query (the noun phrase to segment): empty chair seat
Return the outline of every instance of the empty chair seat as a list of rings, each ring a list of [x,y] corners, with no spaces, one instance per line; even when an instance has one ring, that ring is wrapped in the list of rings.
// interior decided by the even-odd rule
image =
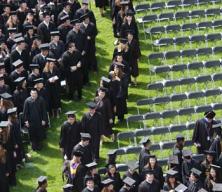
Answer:
[[[213,50],[214,53],[221,53],[222,51],[222,46],[216,46],[218,47],[214,47]]]
[[[142,17],[142,23],[144,23],[153,22],[157,20],[158,18],[156,14],[152,15],[147,15]]]
[[[207,89],[209,90],[205,90],[205,95],[206,97],[211,96],[216,96],[221,94],[221,90],[219,89]]]
[[[170,20],[174,19],[174,13],[170,12],[172,13],[163,13],[159,15],[158,20],[161,21],[166,20]]]
[[[198,29],[197,28],[197,24],[195,23],[186,23],[188,24],[183,24],[181,28],[183,31],[192,30]]]
[[[148,34],[155,34],[164,33],[165,31],[165,27],[161,26],[156,26],[158,27],[154,27],[146,29],[145,32]]]
[[[171,96],[171,101],[181,101],[187,99],[187,95],[185,94],[174,94],[172,95]]]
[[[205,93],[202,91],[198,91],[200,92],[191,92],[186,95],[188,95],[188,99],[193,99],[198,98],[205,97]]]
[[[150,128],[151,130],[151,134],[154,135],[159,135],[167,133],[169,133],[169,128],[167,127],[154,127]]]
[[[118,172],[126,172],[128,169],[128,165],[124,164],[116,164],[116,168]]]
[[[180,31],[181,30],[181,26],[179,25],[169,25],[167,26],[166,27],[166,32],[170,32],[175,31],[173,32],[177,31]]]
[[[180,82],[177,80],[165,80],[163,83],[165,88],[166,87],[174,87],[178,85],[179,85]]]
[[[210,0],[197,0],[197,4],[200,5],[206,4],[210,2]]]
[[[156,10],[160,9],[165,8],[166,5],[165,2],[159,2],[155,3],[152,3],[150,6],[151,11],[152,10]]]
[[[184,19],[188,17],[189,17],[189,11],[179,11],[181,12],[176,12],[175,14],[175,18],[178,19]]]
[[[126,139],[130,139],[134,138],[135,134],[134,136],[134,132],[130,132],[132,131],[128,132],[121,132],[117,134],[117,139],[119,140]]]
[[[177,65],[172,65],[171,68],[172,71],[183,71],[187,69],[187,65],[185,64],[175,64]]]
[[[163,151],[164,150],[169,149],[173,149],[174,145],[175,145],[175,141],[170,141],[166,142],[163,142],[161,147]]]
[[[183,108],[178,110],[178,114],[181,115],[187,115],[195,113],[195,111],[194,107],[190,107],[188,108]]]
[[[220,103],[214,103],[210,106],[212,106],[213,110],[221,110],[222,108],[222,104]]]
[[[212,60],[210,61],[206,61],[204,64],[205,67],[207,68],[216,67],[220,67],[221,65],[220,60]]]
[[[157,160],[158,164],[158,165],[163,166],[167,166],[168,162],[168,158],[163,158],[165,159],[159,159]]]
[[[139,4],[135,6],[134,10],[137,12],[139,12],[149,10],[150,6],[149,4]]]
[[[166,103],[170,102],[170,97],[168,96],[164,96],[162,97],[158,97],[154,98],[154,103],[157,104]]]
[[[153,70],[153,72],[158,74],[159,73],[163,73],[171,71],[170,70],[170,66],[166,65],[167,66],[157,66],[153,67],[152,72]]]
[[[159,119],[161,118],[161,114],[157,112],[150,112],[152,113],[147,113],[143,115],[144,120],[158,119]]]
[[[160,150],[161,149],[159,143],[153,143],[150,148],[151,152],[152,151]]]
[[[194,84],[195,82],[195,78],[182,78],[178,81],[180,81],[180,85]]]
[[[98,170],[98,174],[103,175],[105,175],[107,172],[107,168],[105,167],[100,167]]]
[[[203,68],[204,64],[203,66],[203,62],[194,62],[192,63],[188,63],[187,67],[188,67],[189,70],[194,69],[198,69]]]
[[[205,12],[206,15],[209,16],[220,15],[220,9],[218,8],[219,9],[215,8],[209,8],[211,9],[207,9]]]
[[[199,29],[211,28],[212,26],[212,22],[211,22],[205,21],[207,22],[201,22],[197,24],[199,25],[197,25]]]
[[[162,118],[167,118],[174,117],[178,115],[178,111],[176,110],[166,110],[168,111],[163,111],[162,114]]]
[[[132,122],[139,121],[143,120],[143,116],[141,115],[132,115],[126,118],[127,123],[128,122]]]
[[[193,146],[193,141],[191,140],[185,140],[185,145],[183,145],[188,147],[190,146]]]
[[[205,16],[205,11],[203,10],[194,10],[190,12],[190,17],[201,17]]]
[[[216,33],[212,34],[207,34],[206,39],[208,41],[222,40],[221,39],[221,34],[219,33]]]
[[[213,74],[212,77],[213,81],[215,81],[222,80],[222,73],[215,73],[217,74]]]
[[[151,53],[148,57],[149,60],[154,59],[163,59],[164,58],[164,54],[161,52],[157,53]]]
[[[203,35],[194,35],[190,37],[190,41],[192,42],[196,42],[205,41],[205,36]]]
[[[212,54],[212,48],[200,48],[198,49],[197,50],[197,54],[200,55],[207,55]]]
[[[186,125],[181,125],[183,124],[179,125],[171,125],[169,128],[170,132],[179,132],[187,130]]]
[[[195,108],[195,112],[198,113],[203,113],[207,111],[211,111],[212,110],[212,106],[210,105],[206,105],[204,106],[196,106]]]
[[[151,129],[147,128],[149,129],[136,129],[134,132],[134,133],[136,137],[147,136],[151,135],[151,131],[152,133]]]
[[[212,81],[212,79],[211,75],[200,75],[202,76],[198,76],[194,79],[196,79],[196,83],[206,83],[208,81]]]
[[[174,39],[174,43],[177,44],[184,44],[189,42],[189,37],[177,37],[175,38]]]
[[[163,83],[162,82],[158,82],[156,83],[150,84],[147,86],[148,90],[162,90],[163,88]]]
[[[120,148],[115,150],[117,156],[118,155],[124,155],[125,153],[125,148]]]
[[[148,105],[154,104],[152,103],[155,101],[151,98],[147,99],[145,99],[137,100],[137,106]]]
[[[186,124],[186,125],[187,130],[194,130],[194,129],[196,125],[196,123],[194,122],[190,122]]]
[[[180,0],[170,0],[172,1],[168,1],[166,5],[167,8],[172,8],[177,7],[183,4],[182,3]]]
[[[222,20],[217,20],[213,21],[213,24],[212,24],[214,28],[222,27]]]
[[[142,148],[141,146],[138,146],[134,147],[128,147],[124,150],[126,150],[126,154],[136,154],[140,153],[140,152]]]
[[[169,52],[165,52],[165,57],[166,59],[173,58],[180,57],[180,51],[167,51]]]
[[[174,42],[172,38],[162,38],[160,39],[153,42],[155,43],[152,43],[156,46],[160,46],[173,44],[173,42]]]
[[[194,49],[189,49],[187,50],[182,50],[181,53],[182,58],[183,57],[187,57],[196,56],[196,50]]]

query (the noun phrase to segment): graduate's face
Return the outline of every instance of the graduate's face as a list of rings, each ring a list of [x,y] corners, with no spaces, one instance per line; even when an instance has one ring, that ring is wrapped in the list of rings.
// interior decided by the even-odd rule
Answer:
[[[127,37],[130,42],[133,38],[133,35],[129,33],[127,36]]]
[[[33,69],[33,73],[36,73],[34,74],[39,75],[39,70],[40,69],[37,68]]]
[[[101,91],[99,91],[98,94],[100,98],[103,98],[105,96],[105,92]]]
[[[84,140],[83,143],[84,146],[88,146],[89,144],[89,140]]]
[[[115,167],[111,167],[109,170],[109,171],[111,174],[115,174],[116,170],[116,168]]]
[[[75,122],[75,117],[69,117],[68,120],[69,123],[72,124]]]
[[[4,84],[5,85],[4,79],[2,80],[0,80],[0,86],[1,88]]]
[[[150,166],[154,166],[156,163],[156,159],[154,158],[150,158],[149,163],[152,165]]]
[[[132,16],[127,16],[126,18],[128,22],[131,22],[132,20]]]
[[[32,99],[35,99],[33,100],[37,99],[38,95],[37,91],[36,90],[32,90],[30,94]]]
[[[191,173],[190,177],[190,181],[193,182],[195,182],[197,179],[193,173]]]
[[[149,182],[153,182],[154,178],[154,175],[152,174],[147,174],[146,176],[146,180]]]
[[[58,42],[60,39],[60,37],[58,36],[54,36],[53,39],[54,41]]]
[[[169,182],[171,183],[175,183],[176,180],[175,177],[169,177]]]
[[[94,109],[90,108],[89,110],[90,114],[94,114],[96,111],[96,109]]]
[[[18,45],[21,50],[24,50],[25,48],[25,43],[23,42]]]
[[[5,7],[4,10],[5,13],[8,14],[9,14],[11,10],[10,7]]]
[[[86,182],[87,187],[92,188],[94,188],[94,181],[92,180],[90,180]]]
[[[214,179],[216,176],[216,172],[212,167],[210,170],[210,174]]]
[[[117,56],[117,62],[122,63],[123,59],[122,56]]]
[[[208,154],[206,157],[206,159],[210,162],[214,161],[213,160],[213,156],[212,156]]]
[[[113,191],[114,187],[113,184],[110,184],[108,187],[109,192],[110,191]]]
[[[78,30],[80,30],[80,23],[76,23],[75,25],[75,29]]]

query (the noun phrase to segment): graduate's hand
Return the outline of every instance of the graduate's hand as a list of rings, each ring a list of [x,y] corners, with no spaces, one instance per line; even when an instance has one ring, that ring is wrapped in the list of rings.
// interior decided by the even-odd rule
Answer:
[[[81,56],[85,55],[86,52],[83,50],[81,54],[83,55]]]
[[[80,60],[77,64],[77,67],[80,68],[81,67],[81,63]]]
[[[42,122],[43,127],[46,123],[45,121],[42,121]]]
[[[4,174],[6,175],[7,178],[9,175],[9,173]]]
[[[199,143],[195,143],[193,144],[197,147],[201,147],[201,144]]]
[[[16,150],[18,147],[17,143],[14,147],[15,147]]]
[[[120,81],[120,78],[117,76],[115,77],[117,81]]]
[[[116,106],[114,106],[113,111],[114,109],[114,113],[116,113]]]
[[[89,36],[87,36],[87,39],[90,40],[92,38]]]
[[[25,123],[26,127],[30,127],[29,122],[27,120]]]
[[[109,123],[112,124],[113,123],[113,119],[109,119]]]

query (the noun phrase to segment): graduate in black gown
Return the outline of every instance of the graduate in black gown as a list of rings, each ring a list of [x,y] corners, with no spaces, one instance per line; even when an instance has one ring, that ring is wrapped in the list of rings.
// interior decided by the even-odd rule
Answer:
[[[150,170],[146,173],[146,177],[144,181],[140,183],[138,190],[138,192],[160,192],[161,188],[158,180],[156,180],[154,176],[154,172],[151,170]]]
[[[26,99],[29,95],[26,87],[26,81],[25,77],[21,77],[17,78],[14,82],[16,84],[16,88],[13,94],[13,102],[15,106],[16,108],[17,106],[17,111],[19,115],[20,113],[24,111],[23,110],[24,103]]]
[[[214,111],[207,111],[209,112],[205,112],[204,115],[205,117],[197,121],[196,124],[193,134],[193,139],[194,144],[197,148],[198,153],[202,154],[205,150],[209,150],[210,147],[216,135],[221,136],[221,127],[213,128],[211,127],[215,124],[217,124],[217,123],[214,119],[215,115],[216,115]]]
[[[40,150],[41,148],[41,141],[43,140],[45,133],[45,124],[46,126],[48,120],[47,115],[46,107],[43,98],[39,97],[36,89],[32,89],[30,93],[31,96],[25,100],[23,113],[23,117],[26,127],[28,127],[30,138],[30,140],[32,144],[32,149],[35,150]]]
[[[39,64],[30,64],[30,72],[31,72],[28,76],[27,83],[27,87],[29,90],[34,87],[34,80],[35,80],[41,77],[40,75]]]
[[[82,81],[83,77],[82,72],[82,58],[81,53],[77,49],[75,45],[76,44],[72,42],[68,44],[68,50],[63,54],[62,59],[62,63],[65,70],[65,78],[66,78],[69,90],[68,96],[69,94],[69,99],[73,99],[75,93],[77,90],[78,100],[81,100],[82,98]]]
[[[7,92],[10,93],[10,87],[9,86],[5,84],[5,78],[3,74],[0,74],[0,94]]]
[[[149,137],[143,137],[140,142],[141,145],[142,143],[143,147],[140,152],[139,157],[139,173],[141,173],[143,169],[147,162],[144,160],[147,160],[147,158],[150,154],[150,150],[149,150],[151,146],[151,139],[150,141]]]
[[[82,191],[83,192],[99,192],[100,191],[97,186],[96,186],[94,182],[93,177],[89,176],[88,176],[85,178],[86,186]]]
[[[80,140],[81,124],[77,121],[75,113],[77,113],[74,111],[70,111],[66,113],[67,117],[67,119],[63,124],[61,128],[60,139],[59,145],[62,152],[63,156],[66,159],[70,160],[73,148]]]
[[[100,139],[105,136],[103,135],[104,131],[104,123],[102,117],[102,116],[100,113],[96,112],[96,103],[92,102],[88,102],[87,105],[89,108],[89,112],[85,113],[82,118],[81,122],[83,131],[90,134],[91,136],[91,146],[92,148],[95,161],[97,162],[99,161],[100,143]]]
[[[47,181],[47,177],[45,176],[41,176],[37,179],[38,185],[35,191],[36,192],[47,192],[48,182]]]
[[[66,45],[66,37],[69,31],[73,28],[70,22],[70,17],[67,15],[64,16],[60,18],[61,23],[58,27],[58,29],[60,33],[60,36],[62,37],[60,37],[64,44],[65,43]]]
[[[178,179],[177,176],[178,172],[171,169],[167,171],[166,179],[166,183],[164,184],[163,189],[165,191],[175,190],[175,188],[181,183],[177,181],[179,180]]]
[[[202,187],[203,189],[203,184],[200,178],[200,177],[202,173],[201,171],[195,168],[193,168],[192,170],[191,168],[190,181],[188,187],[188,191],[191,192],[198,192]]]
[[[132,191],[132,192],[136,190],[132,188],[134,187],[134,186],[136,182],[136,181],[130,177],[125,177],[127,178],[123,179],[123,183],[124,183],[123,187],[118,191],[121,192],[128,192]]]
[[[91,147],[90,142],[91,137],[89,133],[80,133],[81,139],[81,141],[73,147],[72,153],[73,155],[75,151],[80,151],[82,154],[81,161],[83,165],[84,165],[88,164],[93,161],[93,155]]]
[[[42,73],[45,82],[45,86],[48,94],[49,100],[49,111],[52,116],[52,117],[56,117],[59,118],[59,112],[61,108],[60,87],[60,72],[55,63],[56,63],[56,59],[47,57],[47,61],[46,64],[43,70],[43,75]]]
[[[98,91],[98,95],[95,99],[96,107],[96,111],[100,113],[102,116],[104,124],[104,133],[102,133],[106,136],[111,136],[112,134],[112,139],[114,139],[114,136],[112,128],[113,124],[113,116],[111,103],[109,99],[106,94],[107,94],[107,89],[102,87],[100,87]]]

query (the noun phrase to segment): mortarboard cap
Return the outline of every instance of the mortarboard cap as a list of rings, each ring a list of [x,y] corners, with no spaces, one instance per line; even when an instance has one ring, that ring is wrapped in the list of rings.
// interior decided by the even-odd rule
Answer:
[[[68,117],[75,117],[76,111],[69,111],[65,113]]]
[[[169,164],[173,164],[178,165],[179,163],[178,156],[174,155],[172,155],[171,157],[170,155],[168,162]]]
[[[47,57],[46,60],[48,62],[56,62],[56,59],[55,58],[51,58]]]
[[[217,192],[221,192],[222,190],[222,183],[215,183],[213,186],[213,191],[215,192],[219,191]]]
[[[8,94],[10,93],[4,92],[6,93],[2,93],[0,96],[2,99],[8,100],[12,99],[12,95]]]
[[[106,179],[101,182],[103,185],[104,186],[110,186],[108,185],[113,184],[114,180],[113,180],[109,178],[107,179]]]
[[[39,47],[39,49],[46,50],[50,49],[49,48],[49,44],[47,43],[43,43],[45,44],[41,44]]]
[[[116,159],[117,155],[116,150],[110,150],[111,151],[108,151],[107,155],[108,157],[107,162],[108,166],[110,164],[116,164]]]
[[[178,173],[179,172],[172,169],[171,169],[167,171],[167,175],[170,176],[176,176]]]
[[[130,9],[128,9],[126,13],[126,16],[133,16],[134,14],[134,12]]]
[[[52,36],[60,36],[60,32],[58,31],[51,31],[50,34]]]
[[[86,166],[87,168],[92,169],[96,167],[97,165],[97,163],[96,162],[92,162],[88,164],[86,164]]]
[[[86,19],[87,18],[89,18],[89,14],[87,13],[86,13],[80,17],[81,22],[82,21]]]
[[[44,79],[42,78],[38,78],[34,80],[34,84],[43,83],[44,81]]]
[[[17,29],[18,28],[9,28],[7,29],[9,33],[16,33]]]
[[[75,187],[71,184],[67,184],[63,186],[63,192],[72,192],[73,191],[73,187]]]
[[[208,111],[204,113],[204,115],[206,118],[213,119],[215,117],[216,113],[213,111]]]
[[[144,145],[151,142],[152,141],[148,138],[150,137],[143,137],[140,142],[140,144],[143,144]]]
[[[87,175],[85,178],[85,182],[90,181],[94,181],[94,178],[91,176]]]
[[[64,8],[66,6],[71,6],[72,5],[71,2],[64,2],[63,4]]]
[[[103,82],[110,83],[111,81],[109,78],[102,76],[101,79]]]
[[[128,40],[124,38],[120,38],[119,41],[121,43],[125,44],[129,41]]]
[[[4,62],[1,62],[0,65],[0,69],[5,68],[5,66]]]
[[[204,154],[214,156],[216,156],[216,152],[211,150],[206,150],[205,149]]]
[[[24,39],[23,37],[17,37],[19,38],[15,38],[14,41],[17,45],[18,44],[26,41]]]
[[[9,15],[12,16],[12,15],[16,15],[17,13],[17,11],[11,11]]]
[[[87,4],[88,5],[89,4],[89,0],[82,0],[82,4]]]
[[[125,66],[121,63],[119,63],[115,62],[114,65],[114,67],[121,68],[123,68]],[[121,54],[117,54],[117,56],[121,56]]]
[[[135,180],[129,177],[125,177],[127,178],[123,179],[123,182],[130,187],[131,187],[137,182]]]
[[[50,8],[49,7],[45,7],[45,8],[42,13],[43,17],[50,16],[51,14]]]
[[[30,66],[30,69],[39,69],[39,64],[30,64],[29,68]]]
[[[77,23],[81,23],[80,19],[75,19],[71,21],[71,24],[75,25]]]
[[[0,124],[0,128],[7,128],[9,123],[8,121],[1,121]]]
[[[148,169],[147,171],[146,169],[146,174],[150,174],[151,175],[152,174],[153,176],[154,172],[154,171],[150,169]]]
[[[25,27],[25,31],[26,30],[34,29],[33,25],[25,25],[24,29]]]
[[[186,138],[184,136],[179,134],[179,135],[176,136],[176,140],[184,140]]]
[[[192,155],[192,151],[190,150],[183,150],[182,153],[183,156],[186,157],[191,157]]]
[[[137,169],[139,167],[138,162],[132,161],[127,163],[129,169],[133,171]]]
[[[128,34],[135,35],[135,31],[133,30],[126,30],[127,35]]]
[[[192,174],[198,177],[201,177],[199,176],[203,173],[201,171],[195,168],[192,168],[191,171],[191,173],[194,173]]]
[[[23,61],[19,59],[12,63],[12,65],[16,68],[18,68],[23,65]]]
[[[14,79],[14,83],[20,83],[24,81],[25,79],[25,77],[18,77],[15,81]]]
[[[187,187],[183,184],[179,184],[175,189],[176,192],[185,192],[187,189]]]
[[[86,140],[90,140],[91,139],[91,135],[88,133],[80,133],[81,139]]]
[[[80,157],[83,155],[81,151],[74,151],[73,156]]]
[[[62,17],[61,16],[60,21],[62,21],[63,22],[70,19],[69,15],[66,15]]]
[[[46,182],[47,181],[47,177],[45,176],[41,176],[37,178],[37,180],[38,184],[42,184]]]
[[[221,168],[221,167],[217,165],[211,164],[210,167],[216,170],[220,170]]]
[[[203,188],[201,188],[201,189],[196,192],[208,192]]]
[[[96,107],[96,103],[94,102],[89,102],[85,104],[91,109],[95,109]]]
[[[13,108],[9,108],[7,111],[7,113],[8,115],[13,114],[17,112],[17,108],[15,107]]]
[[[120,5],[127,5],[131,2],[128,0],[121,0],[120,3]]]
[[[99,91],[103,92],[107,92],[108,90],[108,89],[104,87],[100,87],[99,90]]]
[[[15,40],[16,39],[20,37],[22,37],[22,33],[16,33],[14,36],[14,42]]]

